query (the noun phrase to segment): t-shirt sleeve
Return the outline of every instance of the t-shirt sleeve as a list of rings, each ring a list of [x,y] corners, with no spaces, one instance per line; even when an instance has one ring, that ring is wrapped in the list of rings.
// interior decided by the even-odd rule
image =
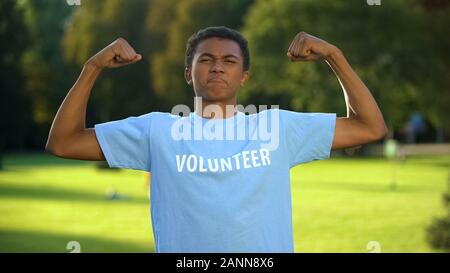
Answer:
[[[289,159],[290,167],[315,160],[326,159],[330,157],[336,122],[336,113],[303,113],[284,110],[280,110],[280,117],[282,120],[284,131],[287,152]]]
[[[150,146],[150,135],[152,119],[152,112],[138,117],[129,117],[125,119],[97,124],[94,126],[97,139],[100,145],[101,149],[110,168],[122,168],[149,171],[150,169],[150,155],[151,151]]]

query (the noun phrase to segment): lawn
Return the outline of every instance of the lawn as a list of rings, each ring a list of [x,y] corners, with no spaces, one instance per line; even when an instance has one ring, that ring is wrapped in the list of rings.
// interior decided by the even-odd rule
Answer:
[[[441,199],[442,193],[446,190],[450,167],[450,156],[408,158],[395,166],[383,159],[338,158],[301,165],[291,169],[292,198],[295,252],[368,252],[368,242],[375,241],[382,252],[432,252],[425,239],[425,230],[434,217],[444,215],[445,211]],[[0,172],[0,252],[71,252],[66,247],[70,241],[80,242],[81,252],[154,252],[154,246],[147,193],[146,173],[132,170],[103,170],[95,167],[95,163],[61,159],[44,154],[14,154],[4,157],[4,170]],[[106,193],[114,188],[124,199],[109,200]],[[393,174],[396,178],[396,188],[392,187]]]

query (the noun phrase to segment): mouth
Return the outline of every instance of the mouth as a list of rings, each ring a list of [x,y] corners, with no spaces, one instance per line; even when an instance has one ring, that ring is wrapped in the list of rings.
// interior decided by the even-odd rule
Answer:
[[[220,78],[214,77],[216,78],[212,78],[208,79],[208,81],[206,82],[211,83],[219,83],[226,84],[228,83],[224,80]]]

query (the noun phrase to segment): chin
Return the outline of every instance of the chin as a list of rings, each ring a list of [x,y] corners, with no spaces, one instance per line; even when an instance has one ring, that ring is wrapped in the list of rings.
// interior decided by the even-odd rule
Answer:
[[[206,92],[206,94],[202,97],[206,100],[211,101],[222,101],[227,100],[233,97],[233,94],[229,94],[231,93],[227,90],[221,89],[213,89],[215,90],[210,90]]]

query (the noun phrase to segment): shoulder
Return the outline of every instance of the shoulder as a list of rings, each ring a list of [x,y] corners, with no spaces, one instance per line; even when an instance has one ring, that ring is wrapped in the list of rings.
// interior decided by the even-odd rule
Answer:
[[[154,111],[156,112],[151,112],[144,114],[141,115],[137,118],[145,119],[143,120],[160,121],[166,121],[173,120],[179,118],[180,118],[180,116],[172,114],[168,112],[160,112]]]
[[[293,119],[297,120],[299,119],[304,120],[308,120],[327,119],[332,118],[336,116],[336,114],[334,113],[313,112],[299,112],[287,110],[280,109],[279,111],[280,117],[287,119]]]
[[[299,112],[281,109],[274,109],[270,111],[271,119],[279,121],[279,124],[287,129],[292,129],[292,127],[301,128],[305,130],[312,130],[316,126],[321,126],[333,123],[336,119],[336,113],[308,112]]]
[[[144,115],[146,115],[151,127],[157,127],[161,129],[166,128],[171,128],[171,125],[183,123],[181,124],[186,124],[190,122],[190,116],[182,116],[170,113],[171,112],[152,112],[150,113]]]
[[[173,116],[172,114],[167,112],[163,112],[153,111],[154,112],[145,113],[147,114],[143,114],[139,117],[156,118],[164,118],[168,117]]]

